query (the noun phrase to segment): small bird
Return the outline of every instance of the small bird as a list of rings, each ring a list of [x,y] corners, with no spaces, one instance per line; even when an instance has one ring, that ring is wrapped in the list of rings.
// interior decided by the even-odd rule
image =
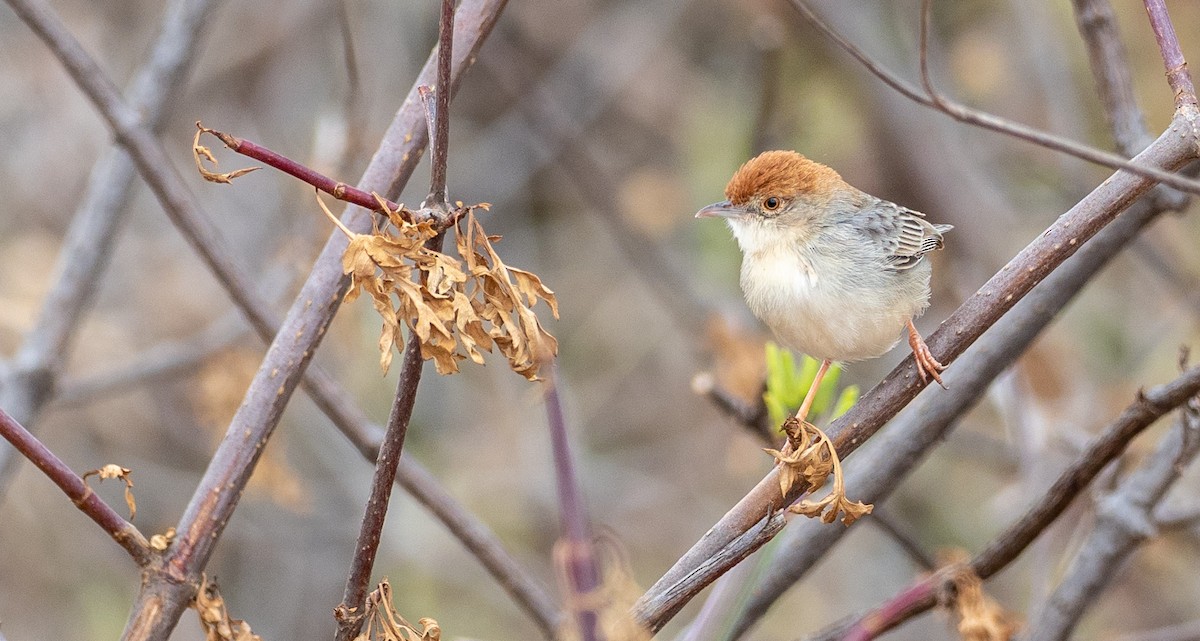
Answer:
[[[793,151],[767,151],[741,165],[724,190],[727,200],[702,208],[695,217],[724,217],[743,252],[740,281],[749,309],[769,326],[783,345],[823,361],[796,418],[804,421],[821,380],[833,361],[856,361],[880,356],[893,348],[905,327],[921,380],[930,376],[944,387],[939,373],[945,369],[933,356],[912,322],[929,304],[931,267],[924,254],[943,247],[943,234],[953,226],[931,224],[920,213],[864,193],[845,182],[836,171]]]

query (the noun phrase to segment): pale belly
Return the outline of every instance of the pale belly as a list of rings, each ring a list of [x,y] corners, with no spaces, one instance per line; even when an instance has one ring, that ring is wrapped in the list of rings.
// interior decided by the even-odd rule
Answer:
[[[905,273],[888,272],[859,273],[839,278],[816,272],[798,255],[785,260],[745,260],[742,272],[742,287],[751,310],[772,329],[782,345],[818,359],[853,361],[880,356],[897,344],[908,321],[923,312],[928,300],[928,265],[919,265]]]

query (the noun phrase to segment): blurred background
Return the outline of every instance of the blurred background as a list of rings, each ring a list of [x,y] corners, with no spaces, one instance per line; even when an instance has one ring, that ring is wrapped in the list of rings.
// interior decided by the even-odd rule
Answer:
[[[927,334],[969,294],[1110,172],[1006,137],[968,127],[900,97],[839,52],[783,1],[557,1],[510,3],[452,104],[450,198],[494,204],[483,220],[507,263],[536,272],[558,294],[562,318],[541,320],[559,339],[564,395],[584,490],[597,525],[623,545],[638,583],[646,588],[770,468],[756,437],[691,387],[699,373],[752,403],[760,391],[763,331],[745,308],[737,284],[739,253],[723,224],[691,218],[696,209],[718,199],[737,165],[764,148],[792,148],[836,168],[853,185],[956,226],[934,263],[933,303],[918,324]],[[204,183],[191,167],[190,144],[195,120],[265,145],[348,182],[355,182],[436,39],[436,2],[325,1],[221,5],[185,91],[171,103],[163,143],[229,246],[260,278],[261,290],[285,310],[330,230],[306,186],[268,169],[226,186]],[[1164,216],[1090,286],[887,503],[887,511],[925,548],[977,551],[1035,498],[1088,437],[1130,402],[1136,389],[1174,378],[1179,347],[1200,339],[1200,222],[1188,214]],[[262,355],[262,346],[145,188],[137,184],[91,311],[74,342],[57,398],[33,427],[46,444],[78,472],[114,462],[132,469],[141,531],[159,533],[177,521]],[[301,392],[296,394],[209,566],[232,610],[266,639],[328,639],[373,470]],[[39,40],[5,7],[0,9],[0,359],[11,356],[35,321],[90,168],[113,141],[105,125]],[[552,587],[557,511],[541,391],[494,358],[448,378],[426,370],[406,448],[500,536],[517,558]],[[938,86],[969,104],[1109,150],[1113,147],[1068,2],[936,2],[931,63]],[[9,639],[102,639],[119,637],[140,578],[132,562],[32,466],[22,462],[0,502],[0,631]],[[391,577],[404,616],[437,618],[447,639],[529,639],[538,631],[444,528],[404,494],[396,493],[375,575]],[[895,593],[921,572],[868,517],[753,630],[752,639],[794,639]],[[1107,639],[1194,617],[1200,582],[1196,530],[1166,532],[1141,551],[1082,624],[1081,637]],[[154,42],[163,3],[144,0],[57,0],[53,6],[118,84],[125,85]],[[363,300],[343,307],[317,356],[376,421],[385,420],[397,381],[378,369],[378,316]],[[847,37],[904,76],[916,81],[919,2],[842,1],[814,4]],[[1019,617],[1049,590],[1092,511],[1084,504],[986,587]],[[1173,101],[1140,2],[1115,2],[1141,106],[1153,134],[1169,123]],[[170,373],[116,386],[95,385],[172,346],[199,354]],[[1200,3],[1171,5],[1187,56],[1200,60]],[[883,358],[849,366],[844,379],[868,389],[908,353],[899,347]],[[956,639],[945,614],[934,614],[896,632],[896,639]],[[1167,503],[1195,506],[1196,475],[1188,473]],[[400,200],[416,205],[428,190],[424,164]],[[173,639],[203,639],[192,613],[186,613]],[[695,613],[703,594],[661,634],[672,639]],[[1134,444],[1134,460],[1164,432],[1166,421]],[[212,144],[225,170],[252,164]],[[122,487],[109,481],[97,491],[119,507]],[[346,34],[352,37],[357,73],[347,72]]]

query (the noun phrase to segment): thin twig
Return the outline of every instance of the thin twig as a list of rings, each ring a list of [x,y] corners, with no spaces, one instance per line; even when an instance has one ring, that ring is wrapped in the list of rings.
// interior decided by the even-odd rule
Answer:
[[[455,4],[454,0],[442,0],[439,30],[438,50],[437,83],[434,89],[436,107],[434,113],[435,129],[430,132],[432,146],[430,192],[426,201],[429,206],[444,213],[447,206],[447,175],[448,159],[450,91],[446,90],[450,86]]]
[[[1015,137],[1051,149],[1063,152],[1090,162],[1115,169],[1123,169],[1194,194],[1200,194],[1200,182],[1176,174],[1162,168],[1131,161],[1114,154],[967,107],[947,99],[939,94],[935,98],[924,93],[889,71],[833,29],[812,11],[805,0],[790,0],[791,4],[815,27],[840,46],[886,84],[915,102],[933,108],[962,122]]]
[[[86,189],[73,216],[54,269],[54,280],[42,303],[35,322],[17,350],[10,376],[0,376],[0,405],[8,409],[16,419],[32,429],[43,406],[49,399],[73,338],[85,313],[91,306],[98,283],[106,269],[135,175],[134,165],[126,152],[114,147],[93,168]],[[211,0],[173,0],[166,8],[159,33],[147,62],[137,73],[128,90],[130,103],[141,115],[146,126],[157,132],[165,120],[167,103],[182,87],[218,2]],[[7,446],[0,444],[0,498],[18,462]]]
[[[1174,27],[1167,10],[1165,0],[1144,0],[1144,5],[1164,63],[1168,83],[1174,93],[1175,107],[1178,111],[1188,105],[1197,106],[1196,91]]]
[[[365,619],[365,601],[394,483],[424,364],[421,354],[421,340],[414,331],[410,333],[403,357],[401,373],[383,442],[379,450],[369,498],[361,526],[347,580],[342,603],[334,609],[338,624],[335,640],[348,641],[358,636]]]
[[[48,477],[63,490],[76,506],[94,521],[120,545],[125,549],[139,566],[146,567],[151,561],[152,555],[146,540],[136,527],[127,521],[105,502],[68,466],[18,422],[0,408],[0,434],[18,451],[34,464]]]

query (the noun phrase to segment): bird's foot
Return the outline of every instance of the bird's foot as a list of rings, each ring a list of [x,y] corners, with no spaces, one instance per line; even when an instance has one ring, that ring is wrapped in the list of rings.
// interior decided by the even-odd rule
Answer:
[[[918,374],[923,382],[927,382],[928,378],[932,377],[943,389],[948,389],[941,379],[940,374],[946,367],[935,359],[926,343],[909,320],[908,327],[908,334],[910,346],[912,350]]]

